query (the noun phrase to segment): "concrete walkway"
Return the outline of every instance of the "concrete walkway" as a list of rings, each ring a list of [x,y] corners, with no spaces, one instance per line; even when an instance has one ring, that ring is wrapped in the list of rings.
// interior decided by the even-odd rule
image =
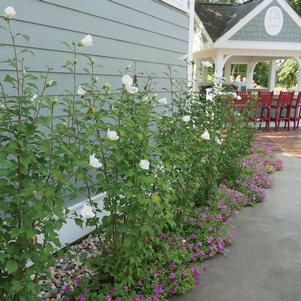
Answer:
[[[282,300],[295,301],[301,301],[301,158],[282,153],[277,155],[283,160],[284,166],[283,171],[274,174],[273,188],[267,191],[267,202],[260,204],[253,208],[244,208],[239,216],[232,219],[231,223],[237,226],[237,238],[233,245],[229,247],[230,251],[228,257],[218,256],[202,264],[202,267],[208,267],[208,272],[201,280],[201,286],[184,296],[173,298],[174,301],[274,301]]]

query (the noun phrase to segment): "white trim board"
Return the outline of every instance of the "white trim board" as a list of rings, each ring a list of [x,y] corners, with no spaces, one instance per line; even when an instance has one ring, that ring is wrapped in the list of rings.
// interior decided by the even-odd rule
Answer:
[[[213,48],[220,49],[230,48],[239,49],[258,49],[262,50],[262,53],[265,57],[266,53],[265,50],[272,50],[274,51],[281,50],[296,51],[301,50],[301,43],[276,42],[253,41],[238,41],[230,40],[225,42],[224,42],[221,47],[216,46]]]
[[[164,2],[169,5],[174,7],[187,13],[189,13],[188,4],[188,0],[162,0],[160,1]]]
[[[66,222],[58,232],[58,237],[61,244],[61,248],[78,240],[83,237],[92,232],[95,228],[91,227],[87,227],[83,226],[83,228],[79,227],[74,221],[72,217],[71,218],[72,214],[76,212],[80,216],[80,212],[84,204],[88,202],[88,200],[84,200],[72,206],[68,207],[69,212],[66,218]],[[103,201],[106,196],[106,193],[102,193],[97,195],[92,198],[93,201],[98,204],[100,210],[104,210],[103,209]],[[102,211],[102,213],[97,217],[101,220],[104,216],[109,214],[108,212]],[[42,234],[38,235],[37,239],[39,242],[43,242],[44,238]]]
[[[193,64],[192,66],[193,49],[194,31],[195,13],[194,15],[195,0],[190,0],[189,3],[189,41],[188,45],[187,64],[187,76],[188,86],[191,86],[193,81]]]
[[[288,1],[282,0],[277,0],[277,1],[279,4],[285,11],[295,22],[301,29],[301,19],[299,15],[296,12],[287,2]]]
[[[85,227],[84,225],[83,229],[77,225],[75,223],[73,219],[69,217],[67,217],[66,222],[58,232],[59,239],[63,247],[68,244],[72,243],[78,240],[88,234],[92,232],[94,229],[93,227]],[[88,200],[84,200],[79,203],[68,208],[69,212],[69,215],[75,212],[79,214],[80,216],[80,212],[84,204],[88,202]],[[106,193],[102,193],[93,197],[92,200],[98,204],[99,205],[99,209],[103,210],[103,201],[106,196]],[[101,215],[98,216],[99,219],[102,219],[102,217],[109,214],[109,213],[103,211]]]
[[[67,217],[66,222],[58,232],[57,232],[59,240],[61,244],[60,248],[55,247],[55,252],[63,248],[67,245],[72,243],[80,239],[96,229],[93,227],[87,227],[83,226],[83,228],[79,227],[74,221],[71,217]],[[79,215],[81,210],[84,205],[89,200],[84,200],[72,206],[68,207],[69,215],[75,212]],[[93,197],[92,200],[98,204],[100,209],[103,210],[103,201],[107,194],[106,193],[102,193]],[[37,242],[42,243],[44,239],[43,234],[37,235]],[[104,211],[97,217],[100,219],[110,213]],[[25,266],[29,267],[33,265],[32,261],[28,261]]]

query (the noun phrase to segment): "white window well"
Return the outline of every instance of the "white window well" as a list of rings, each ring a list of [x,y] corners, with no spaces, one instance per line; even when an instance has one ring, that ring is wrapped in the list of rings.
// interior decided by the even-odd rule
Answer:
[[[265,18],[264,23],[266,32],[271,36],[275,36],[279,34],[281,32],[283,25],[283,14],[281,9],[277,6],[271,6],[267,11],[265,15]]]

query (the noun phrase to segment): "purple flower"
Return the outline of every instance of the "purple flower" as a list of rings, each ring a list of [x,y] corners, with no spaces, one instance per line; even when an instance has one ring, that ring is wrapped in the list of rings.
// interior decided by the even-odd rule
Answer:
[[[200,273],[197,268],[193,267],[192,266],[191,271],[194,277],[195,281],[195,285],[199,285],[199,279]]]
[[[205,221],[207,217],[206,213],[202,213],[201,215],[201,219],[204,221]]]
[[[218,250],[221,254],[224,250],[224,245],[222,244],[218,244],[217,248],[218,246]]]
[[[86,288],[84,289],[86,293],[89,293],[90,289],[88,288]]]
[[[174,287],[172,287],[170,291],[171,295],[175,295],[176,291]]]
[[[201,254],[201,255],[204,259],[208,259],[208,254],[207,256],[206,252],[202,251]]]
[[[70,292],[70,287],[66,286],[64,289],[64,293],[67,294]]]
[[[208,244],[212,244],[214,242],[214,238],[212,237],[210,235],[207,239]]]
[[[170,266],[172,270],[176,270],[177,268],[177,267],[176,263],[172,263]]]
[[[176,276],[174,272],[171,272],[169,277],[172,282],[176,279]]]
[[[153,274],[155,278],[159,277],[160,276],[160,272],[154,272]]]
[[[139,293],[136,299],[136,301],[142,301],[143,299],[143,297],[141,293]]]
[[[163,288],[159,285],[155,284],[157,285],[153,285],[155,286],[153,287],[155,296],[158,296],[163,293]]]
[[[116,289],[115,288],[111,288],[111,293],[114,294],[116,293]]]
[[[106,301],[113,301],[113,300],[110,295],[106,295],[105,298]]]
[[[129,288],[126,284],[124,287],[125,292],[128,293],[129,289]]]
[[[79,301],[86,301],[86,298],[82,295],[79,296]]]
[[[140,279],[137,283],[138,286],[141,287],[142,287],[143,283]]]
[[[222,220],[223,218],[222,214],[218,213],[220,214],[216,214],[216,219]]]
[[[74,281],[75,286],[79,286],[81,281],[79,277],[76,277]]]

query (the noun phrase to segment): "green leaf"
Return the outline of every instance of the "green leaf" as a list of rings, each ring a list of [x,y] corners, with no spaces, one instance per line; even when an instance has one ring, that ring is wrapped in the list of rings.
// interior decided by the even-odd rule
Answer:
[[[14,36],[18,37],[16,36],[20,36],[25,40],[27,41],[25,42],[29,42],[30,39],[28,35],[19,33]]]
[[[25,53],[29,53],[33,55],[34,57],[35,55],[36,54],[32,51],[27,49],[24,49],[20,51],[20,54]]]
[[[15,270],[16,272],[18,268],[18,264],[17,261],[13,260],[8,260],[6,264],[6,268],[8,273],[11,274],[15,272]]]
[[[12,283],[11,291],[12,290],[14,292],[20,291],[22,288],[22,284],[21,282],[17,280],[13,280]]]
[[[47,88],[52,87],[57,85],[57,82],[54,80],[49,80],[46,85]]]
[[[7,74],[4,79],[5,82],[9,82],[13,84],[14,83],[16,82],[16,79],[8,74]]]

